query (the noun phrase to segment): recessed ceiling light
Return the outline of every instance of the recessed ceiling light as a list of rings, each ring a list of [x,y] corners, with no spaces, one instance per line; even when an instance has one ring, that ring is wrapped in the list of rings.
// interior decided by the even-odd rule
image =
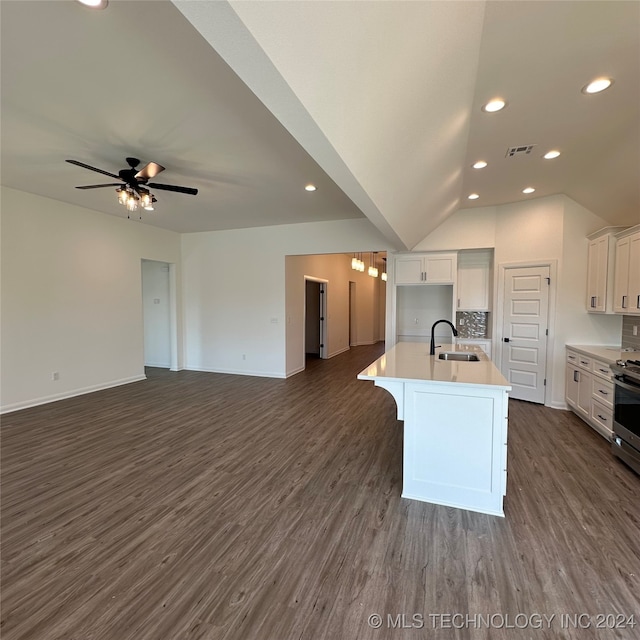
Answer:
[[[593,94],[598,93],[610,87],[613,83],[613,79],[604,77],[594,80],[582,88],[582,92],[586,94]]]
[[[479,194],[475,193],[473,193],[468,196],[468,199],[473,200],[477,199],[479,198]]]
[[[491,112],[496,112],[502,109],[506,106],[506,102],[500,98],[494,98],[482,107],[482,111],[493,113]]]
[[[486,167],[488,163],[485,161],[481,161],[478,161],[472,165],[474,169],[479,169],[484,168]]]
[[[77,0],[82,4],[89,7],[97,9],[105,9],[108,4],[108,0]]]
[[[305,190],[311,192],[315,191],[318,188],[314,185],[312,184],[308,184],[305,186]]]
[[[530,194],[534,192],[535,192],[535,188],[531,187],[528,187],[524,189],[523,188],[522,193],[526,194]]]
[[[556,150],[550,150],[542,157],[545,159],[552,159],[556,158],[560,155],[561,155],[560,151]]]

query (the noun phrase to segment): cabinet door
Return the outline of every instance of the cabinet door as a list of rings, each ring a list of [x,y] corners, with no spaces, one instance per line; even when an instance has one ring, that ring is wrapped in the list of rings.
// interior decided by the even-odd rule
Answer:
[[[636,315],[640,315],[640,232],[630,236],[629,255],[628,290],[629,299],[628,304],[628,313]]]
[[[468,263],[460,264],[458,268],[458,310],[465,311],[489,311],[489,263]]]
[[[576,408],[579,413],[585,417],[590,415],[592,395],[592,378],[590,374],[578,369],[578,395]]]
[[[606,311],[606,296],[607,274],[609,241],[607,235],[592,241],[589,245],[588,262],[587,295],[587,311],[602,312]]]
[[[629,309],[629,272],[630,250],[630,237],[626,237],[619,240],[616,245],[615,269],[614,282],[614,312],[627,313]]]
[[[579,378],[579,373],[575,366],[568,364],[566,368],[566,388],[565,395],[567,404],[576,409],[578,402]]]
[[[424,269],[426,274],[425,281],[430,284],[454,284],[456,273],[456,254],[435,254],[433,255],[428,255],[424,257]]]
[[[395,284],[419,284],[424,283],[424,279],[423,258],[419,254],[418,256],[409,256],[397,257],[395,261]]]

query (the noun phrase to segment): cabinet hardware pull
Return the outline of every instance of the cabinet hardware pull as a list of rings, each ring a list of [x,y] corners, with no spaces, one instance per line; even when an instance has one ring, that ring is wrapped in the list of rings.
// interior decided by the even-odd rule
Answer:
[[[587,361],[585,361],[581,360],[580,362],[581,364],[586,366],[587,365],[590,363]]]
[[[627,295],[623,295],[622,298],[622,302],[621,306],[623,309],[628,307],[627,306],[626,303]]]
[[[596,296],[592,296],[591,299],[591,307],[594,308],[596,307]]]
[[[574,382],[579,382],[579,372],[576,370],[574,370],[574,374],[573,379],[574,377]]]
[[[604,422],[606,422],[606,418],[603,416],[599,414],[598,413],[597,417]]]
[[[605,391],[601,389],[597,390],[603,395],[609,395],[608,392]]]
[[[637,298],[637,309],[640,309],[640,295],[638,295]]]

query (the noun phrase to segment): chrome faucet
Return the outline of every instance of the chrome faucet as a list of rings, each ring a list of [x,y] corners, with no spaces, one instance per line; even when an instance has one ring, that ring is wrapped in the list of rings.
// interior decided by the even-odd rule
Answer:
[[[458,332],[454,326],[451,322],[445,319],[440,319],[433,323],[431,330],[430,353],[430,355],[435,355],[435,340],[434,335],[435,327],[440,323],[446,323],[451,327],[454,337],[458,337]]]

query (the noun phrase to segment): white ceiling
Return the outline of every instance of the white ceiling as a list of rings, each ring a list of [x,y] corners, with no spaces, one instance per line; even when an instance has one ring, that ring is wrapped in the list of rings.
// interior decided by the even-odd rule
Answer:
[[[248,227],[367,216],[396,248],[412,248],[456,209],[524,200],[523,186],[536,186],[534,197],[564,193],[614,225],[640,223],[640,2],[472,2],[174,1],[111,1],[105,11],[92,11],[70,0],[40,2],[0,1],[2,29],[2,184],[114,215],[124,215],[111,189],[75,190],[76,185],[101,183],[103,176],[63,162],[70,157],[117,174],[127,155],[158,162],[168,169],[154,181],[199,188],[197,197],[157,191],[158,207],[142,221],[182,232]],[[600,74],[615,77],[615,85],[600,95],[584,96],[579,89]],[[480,105],[497,94],[509,102],[503,113],[484,114]],[[505,159],[507,146],[536,144],[529,156]],[[563,151],[557,160],[545,161],[539,156],[552,147]],[[480,157],[490,164],[480,172],[469,167]],[[302,189],[308,181],[319,185],[312,195]],[[472,204],[465,196],[474,190],[482,196]]]

